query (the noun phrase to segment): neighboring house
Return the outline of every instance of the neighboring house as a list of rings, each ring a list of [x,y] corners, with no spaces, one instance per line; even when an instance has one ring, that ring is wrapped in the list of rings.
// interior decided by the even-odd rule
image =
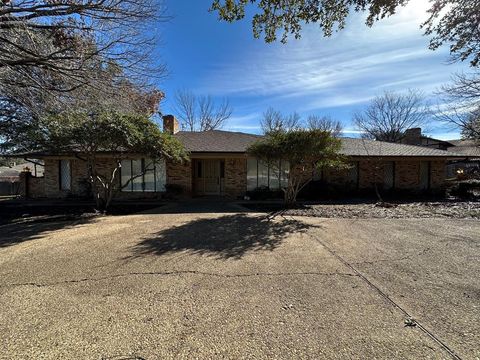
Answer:
[[[33,176],[43,176],[43,169],[34,164],[30,163],[24,163],[16,164],[14,163],[9,166],[0,166],[0,196],[9,195],[17,195],[20,193],[21,189],[20,185],[21,175],[20,175],[23,171],[27,170],[31,172]]]
[[[203,132],[192,132],[178,131],[179,127],[175,118],[170,115],[164,117],[164,131],[171,133],[181,141],[190,153],[190,161],[180,164],[157,160],[153,167],[151,161],[137,154],[130,154],[123,159],[119,180],[123,185],[130,179],[134,178],[117,196],[121,198],[140,198],[159,197],[168,187],[181,189],[184,195],[189,196],[218,195],[233,198],[243,197],[247,192],[260,188],[279,189],[286,184],[289,168],[287,163],[278,164],[275,168],[271,168],[254,158],[247,157],[246,150],[252,143],[260,139],[259,135],[215,130]],[[445,169],[447,161],[457,158],[456,154],[445,151],[430,148],[350,138],[342,138],[342,152],[352,165],[349,169],[322,171],[321,179],[344,189],[361,190],[373,188],[375,183],[388,190],[396,189],[415,192],[443,190],[445,178]],[[36,190],[30,188],[29,193],[32,197],[45,196],[55,198],[69,196],[88,196],[88,187],[86,179],[87,170],[85,162],[72,154],[35,153],[28,156],[43,159],[45,165],[43,183],[35,185]],[[100,153],[99,164],[104,171],[111,171],[115,166],[115,153]],[[146,167],[153,169],[144,175],[135,178]]]
[[[414,128],[406,130],[404,138],[400,142],[406,144],[434,148],[448,151],[457,155],[463,155],[463,158],[453,160],[448,162],[447,167],[447,177],[450,178],[457,176],[458,172],[465,173],[471,173],[476,172],[480,173],[480,145],[475,143],[473,140],[447,140],[447,141],[436,139],[422,135],[421,128]]]
[[[448,150],[452,145],[450,142],[429,137],[422,134],[422,128],[412,128],[406,130],[404,135],[400,142],[400,143],[410,145],[420,146],[433,148],[443,150]]]
[[[479,178],[480,178],[480,145],[471,140],[449,140],[448,142],[452,145],[447,150],[455,153],[464,155],[466,158],[461,160],[455,161],[450,162],[447,167],[447,176],[452,177],[458,175],[465,177],[473,176]]]

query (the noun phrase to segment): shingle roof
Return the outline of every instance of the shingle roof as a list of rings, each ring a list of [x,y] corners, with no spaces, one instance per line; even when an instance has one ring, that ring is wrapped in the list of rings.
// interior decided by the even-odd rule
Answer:
[[[235,153],[244,153],[250,145],[261,138],[261,136],[246,133],[212,130],[204,132],[188,132],[182,131],[175,134],[175,135],[191,153],[200,152],[208,153],[212,152]],[[463,155],[436,149],[410,145],[352,138],[341,138],[342,142],[342,154],[349,156],[395,156],[418,157],[455,157]]]
[[[349,156],[390,156],[413,157],[451,157],[462,156],[458,154],[428,147],[402,144],[354,138],[342,138],[342,154]]]
[[[480,158],[480,145],[476,144],[473,140],[452,140],[448,142],[455,146],[448,148],[448,151],[454,152],[459,154],[463,154],[465,156]]]
[[[186,148],[189,152],[222,152],[243,153],[253,143],[261,138],[261,136],[246,133],[222,131],[218,130],[210,130],[212,131],[198,132],[193,132],[181,131],[175,134],[175,136]]]

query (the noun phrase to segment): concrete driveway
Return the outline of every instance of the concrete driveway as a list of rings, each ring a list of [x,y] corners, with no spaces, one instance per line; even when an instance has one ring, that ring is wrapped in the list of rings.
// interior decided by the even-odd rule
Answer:
[[[207,358],[322,358],[475,359],[480,357],[480,225],[478,221],[434,219],[410,220],[352,220],[278,217],[272,219],[260,214],[234,213],[184,213],[165,209],[156,213],[99,218],[81,223],[50,223],[0,227],[0,315],[1,359],[130,359]],[[410,326],[405,326],[405,319],[411,317]]]

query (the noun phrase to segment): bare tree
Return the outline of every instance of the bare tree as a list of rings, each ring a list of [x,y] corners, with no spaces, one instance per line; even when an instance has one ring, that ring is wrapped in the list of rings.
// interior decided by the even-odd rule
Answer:
[[[341,122],[337,120],[335,120],[328,116],[310,115],[307,119],[307,126],[312,130],[318,130],[330,132],[334,137],[341,137],[343,130],[343,126]]]
[[[223,99],[223,101],[217,104],[211,96],[198,96],[188,90],[180,90],[175,95],[175,101],[174,110],[181,122],[182,129],[190,131],[207,131],[222,128],[228,118],[230,118],[233,111],[228,99]]]
[[[469,75],[463,74],[456,74],[451,84],[443,86],[440,94],[442,103],[437,110],[436,117],[441,121],[452,125],[460,129],[463,138],[476,141],[480,144],[480,72],[477,71]]]
[[[382,141],[397,142],[401,140],[406,130],[413,127],[418,127],[424,124],[430,112],[429,107],[424,100],[423,94],[417,90],[411,90],[402,94],[390,92],[385,92],[384,94],[373,99],[369,106],[362,112],[358,112],[354,114],[354,121],[358,129],[362,131],[367,137]]]
[[[452,83],[448,85],[443,86],[442,91],[443,95],[450,97],[458,102],[464,103],[479,104],[480,106],[480,70],[477,70],[470,74],[460,73],[454,75]]]
[[[105,63],[114,63],[130,73],[130,77],[142,75],[150,68],[150,55],[155,43],[149,28],[153,21],[165,19],[162,0],[91,0],[87,1],[69,0],[56,1],[42,0],[18,0],[14,1],[2,0],[0,4],[0,84],[2,92],[4,87],[20,86],[38,87],[46,90],[67,91],[90,82],[92,73],[91,68],[101,60]],[[55,82],[43,81],[45,76],[68,80],[69,87],[63,87],[67,82],[59,80],[57,87]],[[164,67],[160,66],[158,74],[164,74]]]
[[[263,114],[263,118],[261,121],[261,126],[264,133],[279,131],[286,131],[293,130],[301,128],[301,119],[300,115],[296,112],[290,113],[292,114],[285,115],[278,111],[270,107]]]

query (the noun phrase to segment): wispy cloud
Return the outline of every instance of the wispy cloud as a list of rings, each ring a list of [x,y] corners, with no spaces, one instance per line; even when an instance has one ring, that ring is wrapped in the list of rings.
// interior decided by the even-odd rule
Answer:
[[[327,114],[344,121],[349,134],[358,134],[351,124],[351,116],[354,111],[361,109],[374,97],[385,91],[401,91],[411,88],[419,89],[429,97],[431,102],[436,102],[434,92],[451,79],[451,74],[466,67],[462,64],[448,65],[448,47],[433,52],[428,49],[428,37],[424,37],[419,25],[429,17],[426,11],[430,5],[430,0],[414,0],[391,17],[378,22],[371,28],[366,27],[363,16],[354,15],[350,18],[345,29],[328,38],[323,38],[317,25],[311,24],[304,27],[301,41],[292,39],[285,45],[277,43],[267,45],[260,40],[254,41],[249,38],[232,36],[232,42],[221,42],[218,54],[212,55],[197,73],[189,73],[190,67],[185,70],[188,74],[187,80],[195,79],[192,86],[196,92],[221,97],[229,97],[234,107],[235,116],[228,121],[225,128],[229,130],[255,132],[261,131],[259,124],[263,111],[271,106],[285,112],[297,111],[304,116],[312,113]]]
[[[441,59],[446,59],[446,52],[433,52],[427,48],[428,39],[422,36],[420,25],[427,17],[428,0],[418,0],[401,10],[389,19],[378,22],[371,28],[366,28],[362,18],[353,16],[346,29],[327,39],[321,37],[320,32],[316,26],[305,26],[302,41],[291,40],[287,45],[274,44],[266,48],[260,46],[244,53],[233,62],[215,64],[203,85],[203,92],[233,96],[255,96],[279,98],[300,98],[305,97],[332,98],[333,104],[322,101],[306,99],[310,106],[316,104],[320,107],[342,106],[360,103],[386,89],[404,89],[408,87],[414,87],[430,93],[447,80],[445,64]],[[343,93],[333,97],[329,92]],[[437,59],[433,64],[428,60]]]

